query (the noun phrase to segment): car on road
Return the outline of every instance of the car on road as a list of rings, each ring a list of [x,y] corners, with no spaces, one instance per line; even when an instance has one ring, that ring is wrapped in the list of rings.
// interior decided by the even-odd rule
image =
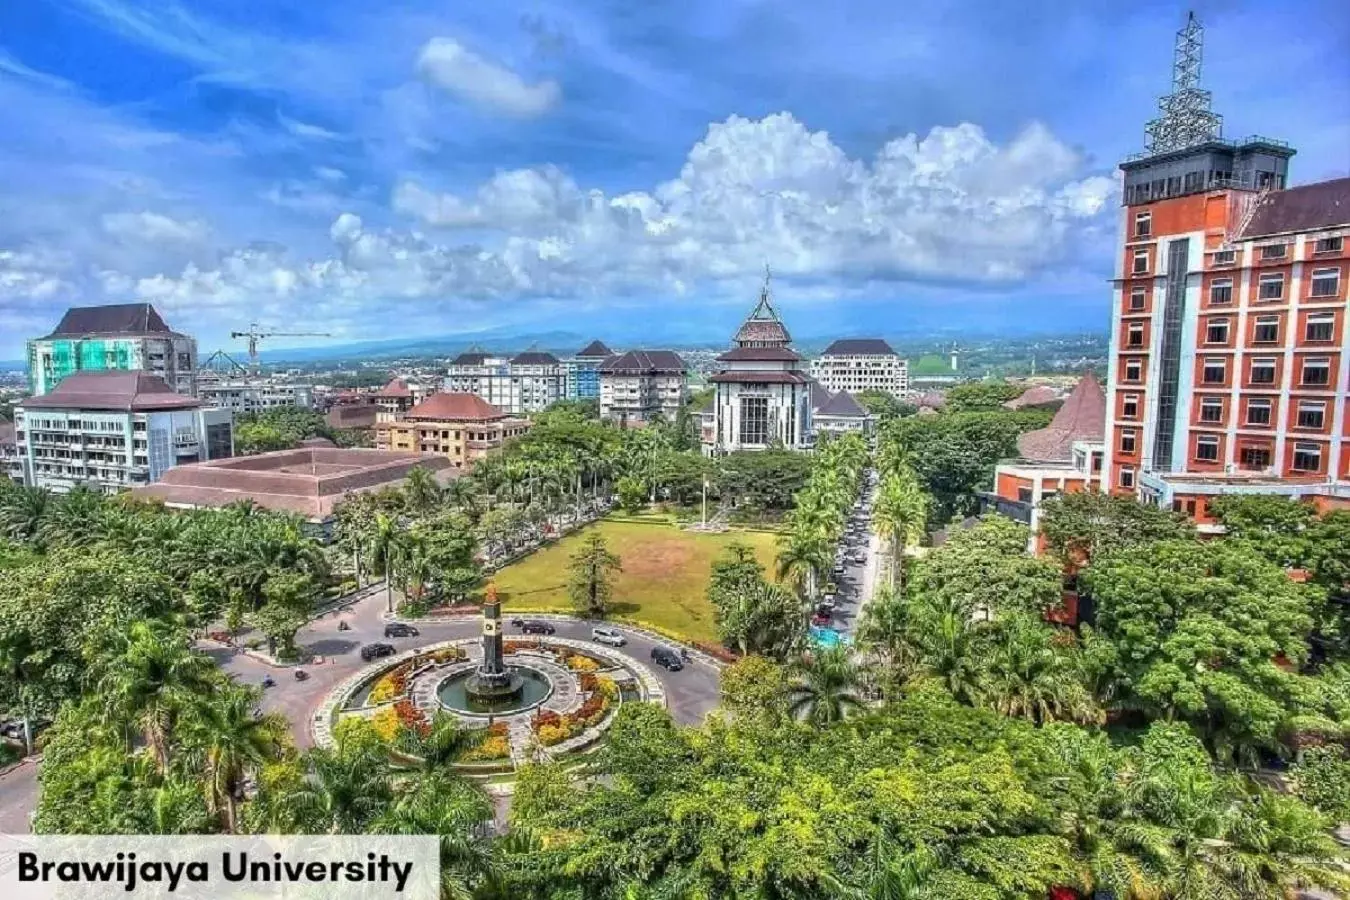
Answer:
[[[625,636],[615,628],[603,626],[598,626],[592,629],[592,639],[596,642],[616,647],[625,645],[627,641]]]
[[[420,633],[418,629],[410,624],[399,622],[392,622],[387,624],[384,629],[384,634],[385,638],[418,636]]]
[[[360,655],[363,661],[369,662],[376,659],[392,655],[397,652],[393,645],[386,643],[371,643],[362,647],[360,651]]]
[[[811,624],[816,626],[823,627],[829,625],[832,617],[828,610],[817,609],[811,618]]]
[[[518,620],[520,629],[523,633],[530,634],[540,634],[551,635],[555,633],[555,628],[552,624],[545,621],[528,619],[526,620]]]
[[[651,650],[651,660],[669,671],[679,671],[683,669],[684,665],[679,653],[670,647],[658,646]]]

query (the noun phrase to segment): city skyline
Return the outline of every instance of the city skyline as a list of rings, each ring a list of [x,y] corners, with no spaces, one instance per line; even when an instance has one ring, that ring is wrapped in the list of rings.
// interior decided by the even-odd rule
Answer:
[[[841,13],[763,3],[682,4],[677,14],[619,14],[601,3],[560,14],[524,3],[438,16],[430,7],[371,17],[350,6],[229,18],[226,5],[73,0],[0,13],[0,97],[17,125],[0,138],[0,359],[19,359],[25,338],[47,333],[67,306],[146,299],[208,349],[231,346],[227,332],[254,322],[332,332],[332,343],[492,329],[563,330],[618,337],[651,331],[650,308],[677,311],[681,340],[718,340],[752,303],[765,260],[772,264],[782,313],[819,333],[932,331],[955,321],[976,329],[1106,330],[1120,203],[1116,163],[1143,145],[1143,127],[1170,75],[1171,40],[1186,7],[1166,2],[1064,16],[1040,2],[1016,12],[970,3],[961,29],[939,23],[938,8],[857,2]],[[1249,38],[1274,5],[1248,2],[1198,8],[1208,30],[1203,80],[1232,137],[1256,131],[1293,143],[1292,184],[1346,175],[1350,122],[1307,118],[1306,109],[1346,109],[1350,89],[1319,62],[1345,56],[1346,11],[1329,2],[1313,15],[1329,26],[1253,57]]]

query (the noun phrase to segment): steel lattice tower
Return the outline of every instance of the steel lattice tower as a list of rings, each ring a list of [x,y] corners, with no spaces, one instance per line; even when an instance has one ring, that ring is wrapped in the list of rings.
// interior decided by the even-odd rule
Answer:
[[[1146,149],[1152,154],[1182,149],[1220,138],[1222,131],[1222,117],[1211,110],[1211,93],[1199,87],[1203,53],[1203,28],[1191,11],[1185,26],[1176,33],[1171,93],[1159,98],[1160,117],[1150,121],[1146,128]]]

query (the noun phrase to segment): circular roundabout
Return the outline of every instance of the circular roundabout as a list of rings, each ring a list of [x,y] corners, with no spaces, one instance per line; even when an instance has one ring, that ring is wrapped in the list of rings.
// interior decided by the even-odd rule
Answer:
[[[659,678],[646,666],[617,649],[580,640],[549,636],[506,639],[502,634],[499,607],[490,602],[484,606],[480,637],[446,640],[387,657],[360,670],[338,685],[326,698],[314,719],[313,736],[320,746],[332,746],[345,728],[368,728],[388,747],[393,760],[414,760],[434,723],[450,717],[463,726],[486,731],[459,760],[457,766],[486,773],[509,771],[522,761],[554,758],[590,749],[602,736],[621,704],[636,701],[666,702]]]

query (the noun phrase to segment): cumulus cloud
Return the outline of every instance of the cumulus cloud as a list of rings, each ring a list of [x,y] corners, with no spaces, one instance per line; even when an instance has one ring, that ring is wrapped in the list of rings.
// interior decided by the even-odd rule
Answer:
[[[157,213],[143,211],[135,212],[104,214],[101,219],[102,229],[109,235],[119,239],[157,244],[194,244],[205,240],[210,234],[210,228],[201,220],[179,220]]]
[[[450,38],[438,37],[432,39],[423,47],[417,62],[418,71],[426,82],[450,94],[479,106],[510,115],[528,117],[541,115],[554,106],[562,95],[556,82],[547,80],[532,84],[510,69],[477,54]]]

